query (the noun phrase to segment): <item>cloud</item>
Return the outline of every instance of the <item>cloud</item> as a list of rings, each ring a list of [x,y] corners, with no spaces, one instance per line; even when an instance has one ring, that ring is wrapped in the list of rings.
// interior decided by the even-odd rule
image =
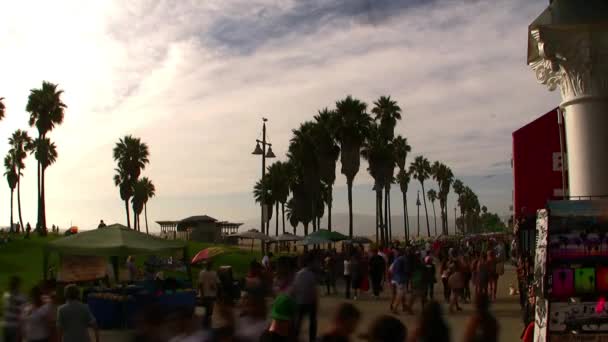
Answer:
[[[61,84],[69,107],[64,124],[50,135],[59,145],[59,161],[47,171],[50,221],[64,222],[69,218],[91,225],[104,216],[108,222],[122,220],[124,208],[111,181],[114,165],[111,155],[112,144],[125,133],[139,136],[150,145],[151,163],[144,173],[155,181],[159,193],[149,209],[151,219],[173,218],[201,212],[237,220],[257,215],[257,209],[251,198],[251,186],[260,174],[260,161],[249,153],[261,132],[261,116],[269,117],[268,135],[279,158],[286,152],[292,129],[324,107],[330,106],[349,93],[370,103],[380,95],[389,94],[399,102],[405,114],[396,131],[408,138],[414,154],[449,163],[457,176],[474,181],[486,174],[508,174],[509,168],[502,163],[510,158],[511,131],[556,105],[558,97],[537,84],[525,61],[527,24],[547,5],[544,1],[512,1],[266,0],[234,1],[166,1],[100,2],[87,6],[75,1],[55,2],[30,15],[28,1],[0,5],[0,47],[5,53],[1,69],[0,95],[7,97],[8,117],[0,126],[2,136],[25,124],[27,92],[45,79]],[[481,194],[488,191],[494,211],[510,202],[510,184],[495,177],[476,187]],[[35,165],[30,161],[27,168],[25,203],[31,215],[35,210]],[[361,190],[355,200],[361,213],[373,213],[373,202]],[[371,181],[364,162],[355,181],[365,190]],[[336,199],[342,197],[344,177],[337,175]],[[9,198],[6,187],[0,187],[0,198]],[[345,203],[336,203],[336,211],[345,211]],[[87,200],[87,210],[77,209]]]

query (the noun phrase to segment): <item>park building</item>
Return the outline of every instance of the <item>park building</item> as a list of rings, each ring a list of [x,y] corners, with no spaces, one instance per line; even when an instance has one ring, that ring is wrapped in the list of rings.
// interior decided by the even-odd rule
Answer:
[[[190,217],[176,221],[156,221],[161,230],[161,237],[169,239],[179,239],[210,243],[225,242],[229,236],[237,233],[239,227],[244,223],[236,223],[225,221],[221,221],[207,215],[199,215]]]

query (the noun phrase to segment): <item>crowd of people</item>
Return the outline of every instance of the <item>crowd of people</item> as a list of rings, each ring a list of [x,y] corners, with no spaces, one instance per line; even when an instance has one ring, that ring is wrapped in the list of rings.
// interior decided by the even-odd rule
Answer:
[[[475,310],[465,330],[465,342],[486,341],[498,341],[498,323],[489,311],[490,303],[496,299],[498,279],[503,274],[507,251],[503,243],[488,241],[481,244],[459,243],[453,244],[436,242],[403,247],[395,244],[389,248],[349,246],[342,251],[313,249],[298,256],[286,256],[274,257],[270,252],[260,261],[253,261],[237,295],[222,282],[210,261],[206,263],[199,275],[197,283],[200,299],[200,312],[193,308],[176,310],[169,312],[153,305],[143,310],[136,320],[135,341],[181,342],[192,341],[296,341],[303,340],[328,342],[353,340],[357,338],[378,342],[390,341],[394,342],[451,341],[450,330],[442,311],[441,301],[446,302],[449,314],[463,310],[461,303],[473,302]],[[4,300],[4,337],[6,341],[89,341],[88,328],[96,332],[95,320],[87,306],[81,302],[78,287],[71,285],[65,288],[65,305],[58,305],[45,287],[36,287],[31,291],[29,301],[20,293],[18,278],[14,278]],[[357,334],[362,316],[358,302],[364,297],[368,300],[378,300],[385,290],[390,298],[386,315],[375,318],[363,334]],[[342,297],[344,302],[337,307],[327,330],[318,331],[318,316],[321,296]],[[418,323],[408,329],[398,317],[402,314],[410,315],[418,312]],[[434,298],[435,286],[441,279],[443,298]]]

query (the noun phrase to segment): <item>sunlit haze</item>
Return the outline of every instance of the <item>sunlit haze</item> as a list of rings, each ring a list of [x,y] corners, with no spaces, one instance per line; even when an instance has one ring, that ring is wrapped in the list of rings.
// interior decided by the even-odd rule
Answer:
[[[268,137],[279,160],[284,160],[292,129],[349,94],[371,104],[381,95],[390,95],[402,108],[403,118],[395,130],[406,137],[413,148],[408,163],[418,154],[443,162],[479,195],[480,201],[501,216],[507,215],[512,199],[511,132],[558,105],[560,96],[537,83],[525,60],[527,25],[548,5],[546,0],[455,1],[376,0],[36,1],[5,1],[0,4],[0,48],[2,52],[0,96],[5,98],[6,116],[0,123],[0,155],[6,155],[8,137],[15,129],[28,129],[32,136],[38,133],[27,125],[29,115],[25,109],[30,88],[39,88],[44,80],[59,84],[67,107],[64,123],[50,133],[60,156],[46,172],[47,223],[65,228],[73,224],[85,229],[95,227],[100,220],[125,223],[124,205],[112,180],[115,166],[111,150],[120,137],[132,133],[150,146],[150,163],[142,173],[156,184],[156,196],[148,204],[149,221],[178,219],[193,215],[206,214],[219,219],[249,223],[245,227],[253,229],[260,211],[252,197],[252,187],[261,174],[260,158],[250,154],[261,134],[261,116],[268,117]],[[29,156],[21,188],[24,221],[36,224],[36,162]],[[355,180],[354,213],[373,215],[374,198],[365,160]],[[334,213],[347,213],[346,182],[338,164],[334,200]],[[4,179],[0,186],[0,226],[8,226],[10,191]],[[415,196],[420,184],[412,182],[409,193],[410,215],[415,212]],[[394,190],[393,215],[401,215],[401,194]],[[455,199],[451,193],[449,207],[452,214]],[[427,189],[437,184],[429,180]]]

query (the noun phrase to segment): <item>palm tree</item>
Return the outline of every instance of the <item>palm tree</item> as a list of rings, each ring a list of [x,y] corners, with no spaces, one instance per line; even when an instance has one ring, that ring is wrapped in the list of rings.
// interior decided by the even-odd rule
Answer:
[[[23,223],[21,207],[20,194],[20,187],[21,181],[22,171],[25,167],[24,161],[27,156],[27,152],[32,150],[33,148],[32,140],[26,132],[22,130],[16,130],[9,139],[9,143],[13,156],[16,168],[17,182],[17,194],[18,214],[20,225],[20,227],[24,227]]]
[[[401,108],[398,106],[396,101],[391,100],[390,96],[381,96],[378,100],[374,102],[374,107],[371,112],[375,115],[375,120],[379,123],[379,127],[382,135],[389,144],[389,148],[393,148],[392,143],[394,136],[394,131],[397,121],[401,119]],[[386,175],[384,176],[386,180],[385,185],[385,223],[387,226],[388,240],[392,240],[392,233],[390,209],[390,191],[394,176],[394,169],[396,156],[392,153],[391,153],[385,169]]]
[[[369,128],[367,138],[360,153],[368,162],[368,170],[375,182],[374,187],[376,194],[378,221],[377,233],[379,231],[382,244],[387,244],[389,237],[387,226],[387,221],[386,216],[383,220],[382,200],[383,202],[382,193],[386,186],[386,183],[392,180],[389,176],[387,171],[393,164],[393,154],[392,144],[385,139],[378,124],[373,123]]]
[[[300,221],[300,219],[297,214],[297,212],[295,198],[294,199],[293,197],[288,200],[286,204],[287,210],[287,217],[293,229],[293,233],[295,236],[297,232],[296,230],[297,226]]]
[[[437,193],[434,189],[430,189],[427,193],[428,198],[432,205],[434,218],[435,236],[437,236],[437,224],[435,206],[435,202],[437,199]]]
[[[409,234],[409,218],[407,214],[407,190],[410,179],[410,175],[405,168],[407,156],[411,151],[411,146],[408,144],[407,139],[399,135],[393,140],[394,151],[395,155],[395,162],[399,170],[397,181],[400,185],[403,197],[404,215],[404,233]],[[409,235],[406,236],[406,242],[409,238]]]
[[[314,118],[317,124],[317,128],[315,131],[315,149],[318,161],[320,178],[327,188],[325,199],[328,209],[327,230],[332,231],[332,225],[333,187],[336,177],[336,166],[340,153],[340,148],[336,141],[337,116],[335,111],[332,111],[325,108],[318,113]]]
[[[125,202],[125,207],[127,218],[127,225],[130,229],[130,217],[128,204],[130,199],[133,195],[133,186],[130,182],[129,174],[127,169],[123,166],[118,166],[120,167],[115,168],[116,173],[113,178],[115,186],[119,187],[120,198]]]
[[[10,231],[12,232],[14,228],[13,211],[13,196],[15,188],[17,184],[17,178],[18,180],[16,163],[12,153],[10,151],[7,155],[4,160],[5,172],[4,174],[7,180],[9,187],[11,191],[10,206]]]
[[[405,241],[408,242],[410,233],[409,228],[409,218],[407,204],[407,193],[410,180],[410,173],[403,169],[401,169],[397,176],[397,182],[399,183],[400,187],[403,197],[403,202],[404,218],[405,222],[404,227]]]
[[[268,224],[271,220],[272,216],[273,205],[275,201],[272,194],[271,180],[269,174],[265,174],[264,176],[255,183],[253,193],[255,202],[257,203],[264,204],[268,209],[268,214],[264,226],[260,228],[262,233],[269,234],[268,229]]]
[[[430,177],[431,168],[430,163],[427,159],[422,156],[417,156],[413,162],[410,167],[410,171],[415,179],[419,181],[421,185],[425,210],[426,221],[427,225],[427,234],[430,238],[430,226],[428,216],[428,212],[425,193],[424,182],[426,180]]]
[[[465,187],[462,181],[458,179],[454,180],[454,181],[452,186],[454,191],[458,197],[457,201],[460,208],[461,215],[462,221],[461,219],[462,227],[462,233],[465,233],[464,218],[465,209],[463,205],[463,199],[462,199],[464,192]]]
[[[303,194],[296,198],[296,202],[306,200],[306,212],[310,214],[310,220],[313,224],[313,231],[317,229],[318,222],[315,218],[314,214],[318,209],[316,204],[321,198],[319,193],[321,189],[321,183],[319,162],[317,157],[316,144],[315,139],[317,134],[316,133],[319,129],[318,124],[309,121],[301,124],[299,128],[292,131],[293,135],[288,148],[288,159],[294,169],[295,184],[302,186],[301,190]]]
[[[382,133],[386,140],[392,140],[394,136],[394,129],[398,120],[401,120],[401,109],[398,105],[396,101],[391,100],[390,96],[381,96],[378,100],[374,102],[374,108],[372,109],[372,113],[375,114],[375,120],[379,121],[380,129]]]
[[[141,179],[137,180],[133,188],[133,192],[132,203],[134,214],[134,227],[139,231],[141,231],[141,226],[139,217],[145,208],[146,234],[149,234],[147,220],[147,203],[149,199],[155,195],[155,187],[153,183],[146,177],[142,177]]]
[[[443,234],[448,234],[448,223],[447,204],[447,200],[454,177],[452,172],[450,168],[445,165],[441,163],[436,161],[432,167],[432,174],[433,178],[437,181],[439,190],[438,194],[438,198],[440,203],[440,208],[442,220],[442,230]]]
[[[285,232],[284,221],[284,205],[289,194],[289,189],[288,166],[285,162],[278,161],[267,168],[271,195],[275,201],[276,223],[276,230],[275,234],[278,236],[279,228],[279,204],[283,204],[283,233]]]
[[[146,189],[145,189],[141,179],[136,181],[133,187],[133,195],[131,199],[132,206],[134,217],[133,216],[134,225],[134,229],[141,232],[141,227],[139,223],[139,217],[143,210]]]
[[[30,114],[29,125],[37,128],[39,134],[37,138],[41,141],[46,138],[46,134],[54,129],[55,126],[63,123],[64,111],[67,106],[61,101],[62,90],[58,90],[58,85],[43,80],[41,88],[31,89],[26,107],[26,111]],[[46,219],[44,189],[44,169],[42,166],[42,161],[38,159],[38,217],[37,228],[42,229],[42,233],[46,235]]]
[[[144,191],[144,210],[146,229],[146,233],[149,234],[148,228],[147,211],[147,203],[150,198],[155,197],[156,193],[155,185],[147,177],[143,177],[140,181],[143,185]]]
[[[125,208],[127,216],[127,225],[130,229],[129,208],[129,200],[133,193],[135,184],[139,178],[141,172],[149,162],[149,149],[147,144],[143,143],[140,138],[136,138],[130,135],[128,135],[118,140],[113,150],[113,157],[119,166],[115,169],[117,173],[114,177],[115,185],[119,186],[120,190],[121,198],[125,203]],[[134,212],[134,221],[136,215]]]
[[[47,232],[45,221],[46,219],[44,209],[45,187],[45,170],[56,161],[58,154],[57,155],[56,145],[47,138],[37,138],[32,143],[33,148],[32,152],[40,164],[41,176],[40,183],[41,181],[41,191],[40,195],[42,206],[42,225],[38,227],[38,233],[45,236]]]
[[[349,237],[353,238],[353,225],[352,188],[354,179],[360,168],[360,153],[361,147],[365,140],[371,120],[370,116],[366,112],[367,105],[363,102],[353,98],[349,95],[345,99],[341,100],[336,103],[336,137],[341,149],[341,173],[345,175],[347,183],[349,214]]]

